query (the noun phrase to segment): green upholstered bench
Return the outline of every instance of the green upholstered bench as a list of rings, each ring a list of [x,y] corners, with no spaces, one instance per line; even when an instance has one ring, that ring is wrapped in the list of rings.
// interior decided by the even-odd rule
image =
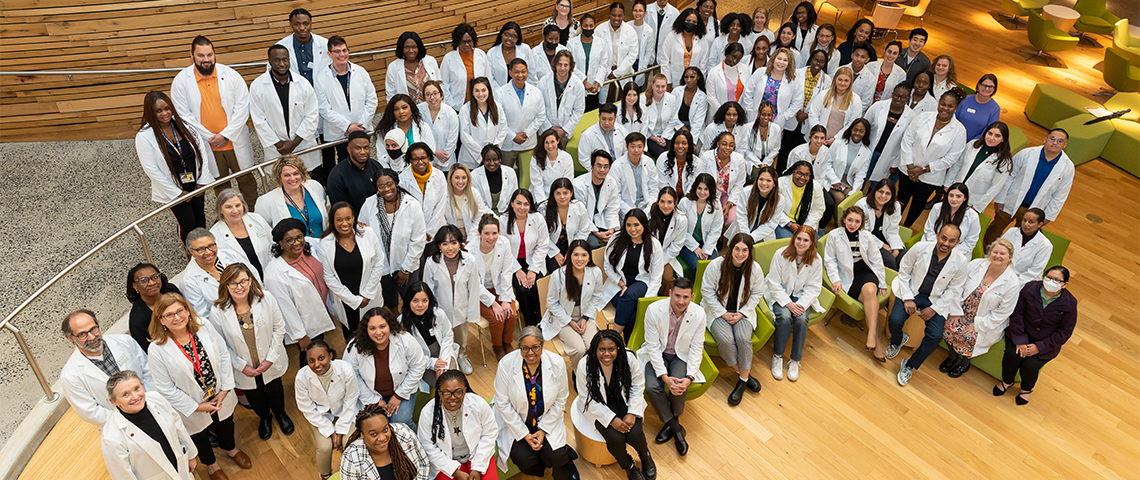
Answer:
[[[1095,118],[1092,114],[1085,112],[1056,122],[1050,128],[1063,128],[1069,134],[1069,141],[1065,152],[1075,165],[1079,165],[1099,157],[1107,145],[1115,130],[1111,121],[1102,121],[1087,126],[1086,122]]]
[[[1029,121],[1046,128],[1051,128],[1056,122],[1087,112],[1084,107],[1097,106],[1096,102],[1071,91],[1064,87],[1053,85],[1037,84],[1026,103],[1025,112]]]
[[[589,127],[598,123],[599,113],[597,109],[584,113],[576,128],[571,140],[567,142],[565,150],[570,154],[574,162],[576,175],[587,172],[587,169],[578,163],[578,149],[579,141],[583,132]]]
[[[1106,161],[1113,164],[1134,176],[1140,177],[1140,123],[1121,119],[1115,119],[1105,123],[1112,123],[1114,130],[1100,156]],[[1133,113],[1137,113],[1140,107],[1134,108]]]
[[[1119,92],[1104,102],[1104,107],[1113,112],[1131,108],[1131,111],[1119,118],[1119,120],[1140,122],[1140,93]]]
[[[1026,136],[1021,128],[1014,126],[1008,126],[1010,139],[1011,154],[1015,154],[1027,147],[1028,141]]]

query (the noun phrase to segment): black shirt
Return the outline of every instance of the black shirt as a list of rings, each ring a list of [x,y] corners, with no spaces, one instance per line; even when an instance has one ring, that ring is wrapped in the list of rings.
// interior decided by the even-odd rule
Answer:
[[[347,201],[352,207],[355,213],[359,214],[361,207],[366,199],[370,196],[376,195],[376,187],[373,181],[374,176],[383,168],[376,160],[369,158],[365,164],[364,168],[359,168],[351,159],[338,163],[329,174],[327,181],[327,189],[330,203],[334,204],[340,201]],[[315,201],[323,201],[323,199],[315,199]]]
[[[363,259],[358,245],[350,252],[341,246],[340,242],[334,242],[336,245],[334,259],[334,269],[337,273],[343,285],[354,295],[360,295],[360,280],[362,276],[363,268]]]
[[[741,285],[743,274],[741,267],[734,267],[732,288],[726,303],[726,311],[732,313],[737,313],[739,309],[739,300],[738,296],[739,286]],[[732,261],[727,259],[724,261]]]
[[[346,103],[351,110],[351,105],[349,87],[350,78],[352,70],[350,65],[345,74],[337,74],[335,68],[333,70],[334,75],[338,81],[341,85],[344,92],[345,99]]]
[[[877,238],[885,244],[889,244],[889,242],[886,238],[882,230],[883,220],[886,214],[879,215],[875,215],[874,210],[872,210],[869,212],[873,218],[874,216],[874,227],[871,233]]]
[[[281,104],[286,130],[287,132],[290,128],[290,102],[289,100],[291,80],[291,74],[287,76],[284,83],[279,82],[275,76],[271,73],[270,75],[271,81],[278,96]]]
[[[874,152],[881,153],[890,137],[900,117],[903,112],[895,113],[888,110],[888,117],[883,127],[883,131],[875,147]]]
[[[134,301],[129,316],[129,331],[131,336],[140,346],[144,351],[148,350],[150,343],[148,330],[151,323],[152,315],[152,310],[141,297]],[[160,293],[181,293],[178,287],[172,283],[167,283],[164,287],[160,289]]]
[[[246,255],[253,267],[257,270],[259,277],[264,278],[263,268],[249,236],[242,238],[235,238],[238,242],[240,247]]]
[[[639,262],[644,247],[645,241],[640,244],[635,244],[631,243],[627,250],[626,255],[625,262],[622,267],[622,273],[626,276],[637,276],[640,272]]]
[[[174,467],[177,469],[177,461],[173,450],[165,435],[153,415],[150,411],[148,406],[144,406],[142,410],[137,413],[131,414],[120,410],[124,418],[136,426],[160,445],[165,455]]]
[[[937,249],[933,249],[930,263],[925,277],[917,293],[924,295],[930,295],[932,291],[934,284],[944,267],[950,255],[948,255],[939,261]]]
[[[569,81],[569,77],[566,82],[560,82],[556,79],[553,80],[556,96],[556,106],[560,107],[560,103],[564,93]]]
[[[495,194],[500,193],[502,189],[502,169],[500,168],[493,171],[485,169],[484,170],[486,174],[488,185],[490,193]]]
[[[628,412],[628,406],[625,399],[626,392],[622,391],[618,383],[611,378],[604,382],[604,386],[606,393],[606,406],[618,417],[624,417]],[[619,351],[619,357],[617,361],[625,361],[624,356],[624,352]]]
[[[166,138],[166,145],[167,155],[170,159],[173,166],[173,173],[175,177],[179,179],[183,191],[189,192],[197,189],[197,182],[198,164],[195,151],[189,139],[179,134],[178,130],[172,125],[174,138]],[[194,177],[194,181],[187,182],[183,181],[183,173],[191,173]],[[165,134],[160,131],[160,133],[165,139]]]
[[[382,466],[377,466],[378,475],[381,480],[397,480],[392,463]]]
[[[595,215],[598,213],[599,207],[600,191],[604,183],[600,184],[592,183],[595,199],[595,203],[594,208],[592,213]]]

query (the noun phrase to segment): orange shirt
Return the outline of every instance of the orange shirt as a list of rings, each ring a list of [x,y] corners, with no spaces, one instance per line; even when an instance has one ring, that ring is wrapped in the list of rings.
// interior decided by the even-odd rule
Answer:
[[[201,125],[211,132],[218,133],[228,126],[228,117],[221,103],[218,82],[217,69],[210,76],[203,76],[195,67],[194,71],[201,100],[200,107]],[[227,142],[224,146],[212,149],[215,151],[228,151],[233,149],[232,142]]]
[[[459,52],[467,74],[467,80],[466,85],[470,85],[470,83],[474,78],[474,52],[464,54],[461,50]],[[470,89],[468,87],[464,102],[470,102]]]

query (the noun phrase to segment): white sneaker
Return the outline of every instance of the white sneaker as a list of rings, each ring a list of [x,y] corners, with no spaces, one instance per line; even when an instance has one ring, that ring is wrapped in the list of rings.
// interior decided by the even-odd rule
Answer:
[[[790,381],[797,381],[799,376],[799,372],[800,362],[793,360],[789,362],[789,366],[787,376]]]
[[[458,363],[462,372],[466,375],[472,374],[473,368],[470,362],[465,353],[461,353],[458,358]]]
[[[783,379],[783,364],[782,357],[773,355],[772,359],[771,372],[774,379],[779,380]]]
[[[907,365],[907,359],[902,360],[900,369],[897,375],[897,380],[900,386],[906,386],[911,378],[913,373],[913,369]]]

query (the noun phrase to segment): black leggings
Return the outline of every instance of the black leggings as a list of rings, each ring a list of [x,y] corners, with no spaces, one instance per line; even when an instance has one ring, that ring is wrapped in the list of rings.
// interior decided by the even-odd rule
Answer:
[[[270,418],[271,413],[274,415],[286,415],[283,388],[281,378],[275,379],[267,383],[264,382],[263,375],[259,375],[254,378],[256,385],[255,389],[244,390],[245,395],[251,407],[260,418],[265,419]]]
[[[174,206],[170,209],[176,218],[178,225],[179,234],[181,241],[185,244],[186,239],[190,231],[196,228],[206,228],[206,222],[204,212],[204,194],[200,194],[187,201]]]
[[[418,280],[420,276],[418,271],[410,273],[408,280],[403,286],[398,286],[396,278],[396,274],[386,275],[382,276],[380,283],[384,306],[391,310],[398,306],[401,296],[406,292],[408,287],[413,283]]]
[[[514,292],[519,305],[519,314],[522,319],[525,326],[539,325],[542,316],[540,299],[538,293],[537,283],[530,288],[522,287],[518,281],[517,277],[512,276],[512,283]],[[525,258],[519,258],[518,261],[524,273],[531,271]],[[536,273],[536,280],[541,276]]]
[[[794,130],[784,130],[782,136],[780,149],[777,158],[775,167],[779,175],[783,175],[787,166],[787,160],[791,150],[800,145],[806,143],[802,130],[803,126],[801,125]]]
[[[607,450],[617,461],[622,470],[629,470],[634,464],[632,456],[628,454],[626,444],[632,446],[638,454],[642,462],[643,468],[645,462],[649,457],[647,443],[643,428],[643,419],[638,417],[628,433],[621,433],[609,425],[603,425],[595,420],[595,427],[605,439]]]
[[[236,449],[234,433],[234,423],[232,414],[227,418],[223,420],[219,420],[218,414],[214,412],[211,416],[213,423],[200,432],[191,435],[191,439],[198,450],[198,455],[199,463],[206,465],[210,465],[218,463],[209,440],[211,433],[217,440],[219,448],[227,452]]]
[[[522,473],[540,478],[544,476],[547,468],[552,470],[552,475],[555,480],[569,480],[579,478],[578,472],[573,460],[577,455],[568,444],[556,450],[552,449],[548,439],[544,439],[541,449],[534,451],[526,441],[522,440],[515,441],[509,453],[509,457]]]
[[[921,181],[911,181],[908,175],[902,174],[899,177],[897,197],[901,208],[905,209],[910,205],[902,225],[910,229],[914,223],[924,210],[927,202],[931,196],[940,186],[934,185],[930,185]]]
[[[1039,377],[1040,370],[1049,360],[1041,359],[1039,354],[1027,357],[1022,357],[1016,353],[1016,346],[1007,334],[1005,338],[1005,350],[1002,360],[1002,381],[1006,384],[1013,384],[1019,370],[1021,375],[1021,382],[1020,387],[1022,391],[1032,391]]]

